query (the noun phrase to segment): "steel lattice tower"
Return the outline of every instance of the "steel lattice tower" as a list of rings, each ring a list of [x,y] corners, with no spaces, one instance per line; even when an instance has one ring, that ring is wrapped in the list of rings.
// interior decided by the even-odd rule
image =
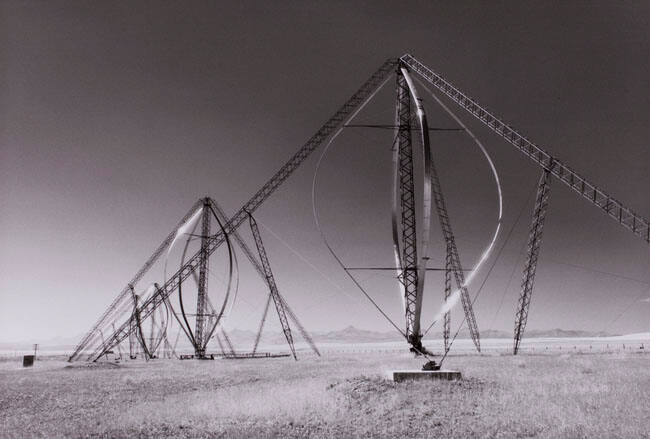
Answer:
[[[417,96],[413,85],[407,80],[413,96],[418,106],[418,116],[421,122],[420,126],[423,146],[425,149],[425,162],[428,158],[430,161],[428,170],[425,169],[425,179],[429,176],[431,185],[431,192],[445,243],[453,276],[456,282],[457,287],[461,292],[461,300],[466,320],[471,337],[478,351],[480,352],[480,337],[473,309],[472,302],[465,284],[465,278],[449,216],[439,177],[432,151],[430,157],[426,157],[426,151],[429,141],[428,126],[421,101]],[[406,76],[408,73],[408,66],[403,62],[400,69]],[[422,284],[420,287],[417,307],[419,311],[421,304]],[[422,275],[425,270],[419,270]]]
[[[445,240],[449,255],[453,276],[456,282],[457,288],[461,290],[461,300],[467,323],[471,337],[478,351],[480,352],[480,337],[473,310],[472,303],[468,290],[465,285],[465,278],[449,217],[438,174],[435,168],[435,164],[432,163],[432,190],[442,232]]]
[[[446,303],[449,298],[451,293],[452,283],[452,273],[451,250],[449,246],[446,247],[445,268],[445,278],[444,299]],[[444,346],[445,352],[448,352],[450,347],[451,318],[450,310],[444,314],[443,331]]]
[[[401,272],[398,278],[403,287],[403,292],[405,303],[406,331],[408,341],[417,348],[421,348],[420,315],[422,298],[417,295],[418,276],[417,265],[418,264],[414,182],[410,95],[407,83],[403,75],[398,69],[397,76],[397,101],[396,106],[397,146],[399,153],[398,175],[401,213]]]
[[[210,236],[210,205],[209,198],[205,198],[203,201],[204,208],[202,214],[201,243],[199,266],[199,276],[195,328],[195,353],[197,357],[203,358],[205,354],[206,340],[204,340],[206,328],[206,309],[208,278],[207,274],[209,258],[208,244],[208,240]]]
[[[529,307],[531,300],[535,276],[540,249],[542,234],[547,210],[550,186],[549,184],[550,174],[549,170],[544,169],[539,181],[538,186],[532,221],[530,229],[527,247],[527,256],[523,272],[521,293],[519,298],[514,331],[514,343],[513,354],[517,354],[527,321]]]
[[[424,277],[426,270],[426,247],[429,237],[429,216],[427,212],[427,187],[430,191],[436,208],[445,242],[447,267],[446,280],[452,273],[461,292],[463,307],[471,336],[478,351],[480,351],[480,338],[469,294],[465,285],[464,275],[441,186],[429,144],[429,129],[421,99],[418,97],[408,73],[408,68],[401,63],[397,72],[397,141],[399,149],[398,176],[401,207],[401,226],[402,230],[401,251],[398,244],[394,244],[399,257],[400,274],[399,278],[403,286],[407,327],[407,339],[415,350],[422,352],[420,325]],[[424,256],[418,261],[417,252],[412,141],[410,121],[411,117],[410,106],[411,95],[416,102],[418,118],[420,122],[421,138],[424,155],[424,170],[423,221],[423,248]],[[445,284],[445,294],[447,298],[451,289],[451,280]],[[444,319],[449,322],[450,318],[448,312]],[[447,333],[446,349],[450,341]],[[398,233],[394,230],[394,237]]]

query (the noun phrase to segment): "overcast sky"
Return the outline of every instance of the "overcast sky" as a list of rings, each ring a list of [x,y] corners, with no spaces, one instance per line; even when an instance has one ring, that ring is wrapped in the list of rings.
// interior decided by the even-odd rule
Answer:
[[[155,2],[42,2],[4,1],[0,7],[0,131],[0,342],[76,335],[88,329],[198,197],[212,196],[229,212],[234,212],[314,133],[385,59],[410,52],[533,140],[646,218],[650,215],[650,149],[649,39],[650,2],[333,2]],[[552,185],[549,211],[528,328],[589,329],[622,333],[650,331],[649,246],[557,182]],[[311,211],[311,185],[318,151],[256,212],[280,290],[309,330],[339,329],[349,325],[385,331],[391,329],[337,268],[316,230]],[[346,264],[359,267],[392,263],[390,228],[390,131],[347,129],[323,160],[316,190],[323,229]],[[505,224],[499,248],[514,223],[514,231],[475,305],[478,327],[512,331],[532,201],[539,170],[516,150],[457,110],[490,150],[504,184]],[[432,142],[464,265],[472,267],[496,224],[496,195],[487,165],[473,143],[462,133],[433,133]],[[228,326],[255,329],[265,298],[264,288],[242,259],[240,299]],[[363,273],[359,279],[396,321],[403,325],[396,283],[389,273]],[[393,121],[394,85],[391,81],[360,115],[358,121],[379,124]],[[423,323],[428,323],[440,305],[442,279],[432,274],[427,285]],[[422,91],[432,126],[454,126]],[[439,230],[434,228],[433,267],[441,263]],[[474,294],[486,271],[469,289]],[[460,323],[460,312],[454,312],[452,326]],[[318,269],[306,265],[288,246]]]

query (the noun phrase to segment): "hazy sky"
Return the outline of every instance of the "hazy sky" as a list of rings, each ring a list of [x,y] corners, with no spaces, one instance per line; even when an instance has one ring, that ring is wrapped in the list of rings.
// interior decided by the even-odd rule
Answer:
[[[410,52],[545,148],[645,217],[649,216],[650,65],[650,2],[333,2],[130,2],[4,1],[0,7],[0,68],[0,341],[70,336],[86,331],[197,198],[209,195],[233,213],[311,136],[385,59]],[[649,246],[558,183],[554,183],[528,328],[604,329],[623,333],[650,331],[650,287]],[[258,221],[282,239],[261,228],[280,289],[308,329],[339,329],[348,325],[387,331],[391,329],[336,267],[317,233],[311,213],[311,187],[317,152],[257,212]],[[323,162],[317,189],[319,210],[326,235],[348,265],[382,265],[392,263],[389,202],[391,132],[350,128],[338,139]],[[540,173],[524,156],[458,111],[490,149],[504,184],[505,228],[499,247],[523,206],[524,212],[475,305],[479,329],[512,330],[532,201],[529,197]],[[495,225],[496,194],[485,162],[468,137],[458,133],[436,133],[431,137],[464,265],[472,267]],[[255,328],[267,293],[242,259],[241,296],[229,327]],[[396,321],[403,325],[396,285],[389,273],[365,273],[359,277]],[[357,119],[369,123],[392,123],[394,86],[391,81]],[[428,285],[423,322],[428,323],[440,304],[441,279],[433,274]],[[423,93],[433,127],[454,125]],[[441,264],[439,229],[431,265]],[[328,277],[330,282],[294,254],[285,242]],[[461,314],[455,311],[452,326],[459,324]],[[474,294],[482,274],[469,290]]]

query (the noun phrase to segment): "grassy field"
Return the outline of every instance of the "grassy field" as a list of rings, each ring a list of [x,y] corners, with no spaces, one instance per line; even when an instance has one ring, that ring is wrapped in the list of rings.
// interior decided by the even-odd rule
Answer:
[[[361,355],[329,355],[322,358],[308,357],[296,362],[287,358],[271,359],[198,361],[157,360],[147,363],[135,361],[115,365],[106,363],[88,365],[77,363],[71,367],[60,359],[41,360],[33,369],[22,369],[15,359],[0,363],[0,434],[4,437],[435,437],[539,437],[543,438],[650,437],[650,355],[639,353],[599,354],[453,356],[448,359],[444,367],[462,370],[464,379],[456,382],[394,383],[386,378],[390,369],[419,368],[423,362],[402,354],[368,353]]]

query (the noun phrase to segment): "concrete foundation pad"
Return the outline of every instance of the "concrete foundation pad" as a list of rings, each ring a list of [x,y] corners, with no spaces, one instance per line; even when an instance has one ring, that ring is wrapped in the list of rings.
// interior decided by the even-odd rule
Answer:
[[[444,370],[431,371],[413,370],[407,371],[393,371],[392,374],[393,381],[400,382],[412,380],[412,381],[419,380],[417,381],[428,380],[457,380],[461,379],[461,375],[460,371]]]

